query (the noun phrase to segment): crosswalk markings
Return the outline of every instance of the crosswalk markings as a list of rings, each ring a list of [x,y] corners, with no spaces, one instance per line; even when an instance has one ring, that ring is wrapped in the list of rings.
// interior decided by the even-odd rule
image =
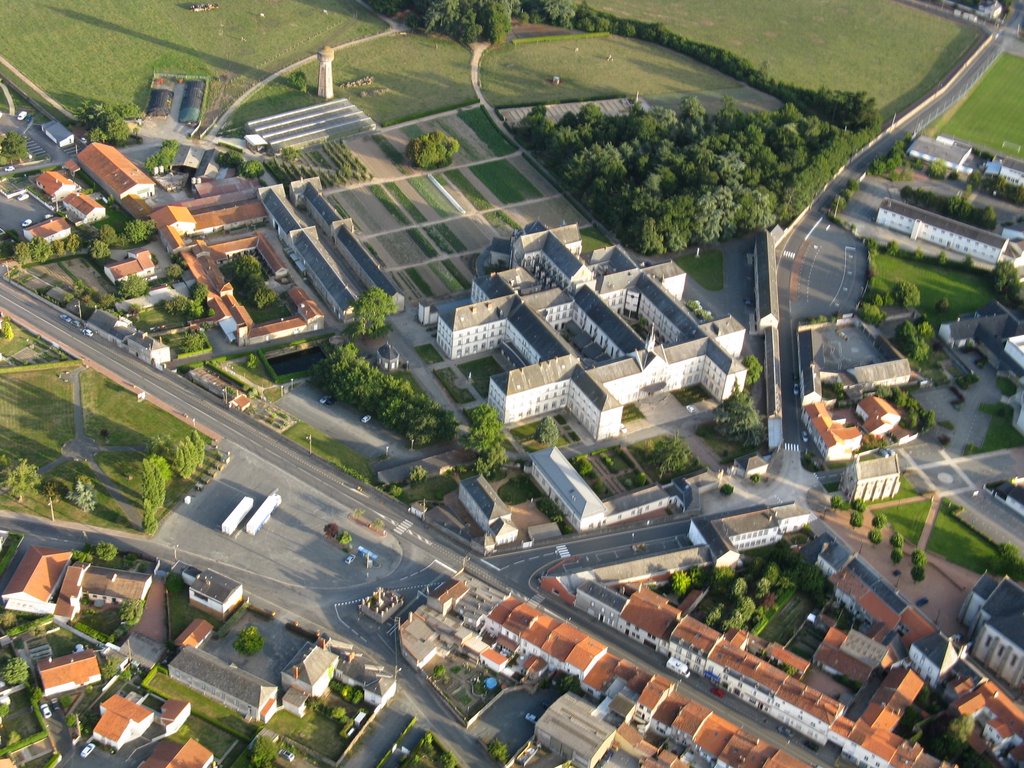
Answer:
[[[800,445],[797,443],[788,443],[788,442],[784,444],[784,449],[789,451],[798,452],[800,451]]]
[[[570,556],[570,550],[564,545],[558,545],[555,549],[556,553],[560,558],[566,558]]]
[[[794,251],[790,250],[785,250],[783,253],[784,258],[793,259],[794,259],[796,254]]]
[[[395,529],[396,534],[400,535],[405,533],[407,531],[413,526],[412,522],[408,520],[404,520],[404,521],[397,525]]]

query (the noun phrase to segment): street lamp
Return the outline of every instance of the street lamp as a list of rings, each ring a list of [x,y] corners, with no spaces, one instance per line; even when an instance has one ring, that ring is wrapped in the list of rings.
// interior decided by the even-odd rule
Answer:
[[[308,445],[308,450],[310,457],[312,452],[311,450],[312,436],[312,435],[307,433],[306,437]]]

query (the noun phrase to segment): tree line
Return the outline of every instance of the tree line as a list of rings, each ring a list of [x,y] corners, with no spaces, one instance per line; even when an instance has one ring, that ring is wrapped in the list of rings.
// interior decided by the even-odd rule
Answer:
[[[456,424],[455,416],[414,386],[408,380],[382,372],[365,359],[352,343],[332,349],[325,359],[313,367],[312,380],[316,386],[336,399],[342,401],[379,420],[386,426],[404,435],[414,445],[422,446],[434,442],[451,440],[455,436]]]
[[[937,194],[928,190],[907,186],[900,189],[900,195],[903,201],[975,227],[988,230],[994,230],[998,223],[996,213],[992,206],[977,207],[968,202],[965,196],[948,196]]]
[[[795,217],[865,140],[865,135],[846,132],[789,104],[774,112],[743,113],[729,100],[718,113],[711,116],[695,98],[687,98],[676,111],[660,108],[646,112],[638,107],[624,116],[606,116],[593,104],[556,124],[548,119],[542,106],[534,108],[517,129],[520,140],[558,176],[560,181],[628,245],[647,255],[680,250],[693,243],[712,242]]]

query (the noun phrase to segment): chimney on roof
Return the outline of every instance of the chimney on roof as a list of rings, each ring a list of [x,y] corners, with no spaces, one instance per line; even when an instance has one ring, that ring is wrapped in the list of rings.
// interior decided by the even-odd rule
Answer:
[[[298,679],[300,675],[300,669],[298,665],[296,665],[292,667],[292,677]]]

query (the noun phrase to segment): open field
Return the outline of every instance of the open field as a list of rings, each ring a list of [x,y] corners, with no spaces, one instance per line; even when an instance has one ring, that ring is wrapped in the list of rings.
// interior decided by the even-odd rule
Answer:
[[[948,134],[983,147],[997,154],[1012,154],[1024,158],[1024,93],[1021,88],[1024,83],[1024,59],[1003,53],[965,99],[945,119],[938,122],[933,129],[935,133]]]
[[[884,119],[922,96],[949,71],[976,38],[975,30],[891,0],[860,0],[854,4],[835,0],[789,0],[783,3],[752,3],[735,0],[593,0],[592,7],[627,18],[659,23],[684,36],[730,50],[783,81],[816,89],[820,87],[866,92],[875,98]]]
[[[289,712],[280,709],[267,725],[271,730],[288,738],[331,759],[336,759],[340,756],[346,741],[339,732],[338,724],[325,714],[323,714],[310,707],[302,719]]]
[[[43,476],[43,483],[52,480],[57,484],[58,495],[53,502],[53,512],[56,519],[103,528],[113,528],[131,530],[136,529],[125,516],[122,510],[97,481],[95,474],[89,465],[79,461],[67,461],[59,464]],[[49,518],[50,510],[47,500],[40,489],[26,496],[21,503],[9,496],[3,498],[3,507],[12,511],[33,514],[40,517]],[[96,505],[92,512],[86,512],[72,505],[65,500],[65,496],[80,475],[92,481],[95,491]]]
[[[102,444],[146,446],[151,438],[165,436],[176,442],[190,432],[190,427],[164,410],[144,401],[139,401],[135,395],[97,372],[89,370],[81,374],[83,404],[85,411],[85,433]]]
[[[1013,427],[1013,407],[1004,403],[985,403],[980,406],[980,410],[992,416],[980,451],[985,452],[1018,447],[1024,445],[1024,436]]]
[[[756,92],[739,82],[691,59],[656,45],[617,37],[565,39],[528,44],[506,45],[486,53],[481,64],[481,83],[488,101],[498,107],[635,96],[637,92],[649,102],[668,107],[675,107],[684,95],[729,94],[741,105],[767,108],[775,105],[772,98]],[[551,82],[554,75],[561,79],[557,86]]]
[[[12,63],[56,99],[72,107],[87,99],[129,101],[145,107],[152,75],[157,72],[226,78],[215,88],[224,98],[219,103],[215,92],[207,106],[222,107],[248,85],[284,65],[311,54],[324,44],[336,45],[379,31],[384,25],[354,0],[342,0],[313,6],[303,0],[276,0],[272,3],[224,2],[219,10],[205,13],[189,13],[186,4],[152,0],[63,0],[59,3],[41,3],[34,0],[9,0],[0,6],[0,48]],[[59,30],[61,56],[54,56],[53,43],[55,31]]]
[[[986,273],[948,265],[943,266],[931,261],[916,261],[909,258],[893,257],[881,252],[873,258],[875,273],[870,285],[888,293],[899,280],[907,281],[918,286],[921,298],[919,307],[937,329],[942,322],[953,320],[959,316],[980,308],[994,298],[991,277]],[[940,313],[935,305],[943,296],[949,300],[949,309]]]
[[[211,700],[181,683],[171,679],[165,672],[158,672],[150,679],[147,687],[164,698],[182,699],[191,702],[194,715],[199,715],[204,719],[219,725],[232,732],[250,735],[254,734],[255,729],[243,720],[240,715],[220,704]]]
[[[0,443],[4,446],[3,450],[14,459],[26,458],[30,463],[40,465],[59,457],[62,445],[74,436],[74,428],[71,383],[58,378],[59,371],[49,370],[10,373],[0,376]]]
[[[883,508],[878,510],[887,516],[892,527],[903,535],[906,541],[918,545],[925,521],[931,506],[931,500],[920,500]],[[884,542],[888,541],[889,531],[884,531]]]
[[[286,78],[279,78],[257,91],[237,108],[230,118],[230,126],[241,131],[249,121],[264,117],[313,105],[321,101],[314,93],[302,92],[291,85]]]
[[[944,500],[940,508],[933,528],[927,543],[927,551],[941,556],[953,563],[960,565],[976,573],[983,573],[992,569],[998,559],[998,553],[994,544],[961,521],[949,511],[950,502]]]
[[[336,51],[333,68],[336,97],[348,99],[362,109],[381,126],[462,106],[474,100],[469,71],[470,53],[468,49],[445,38],[409,34],[380,38]],[[287,95],[287,82],[276,81],[265,97],[263,88],[238,109],[246,119],[254,119],[286,109],[302,106],[303,95],[293,89],[294,96]],[[317,65],[313,62],[300,69],[314,88],[317,80]],[[344,88],[343,84],[372,76],[373,85]],[[242,124],[237,112],[232,125]]]

